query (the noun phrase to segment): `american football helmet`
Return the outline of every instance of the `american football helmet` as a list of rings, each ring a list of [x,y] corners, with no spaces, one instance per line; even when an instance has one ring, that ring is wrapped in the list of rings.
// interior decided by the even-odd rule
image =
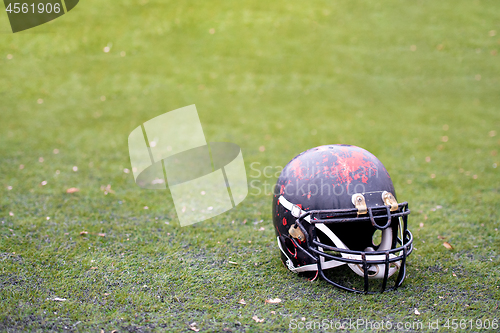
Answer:
[[[307,150],[291,160],[282,171],[275,186],[273,196],[273,221],[282,261],[290,271],[308,276],[313,280],[319,277],[335,286],[345,290],[362,293],[374,293],[372,284],[382,291],[395,289],[402,285],[406,272],[406,261],[413,249],[413,237],[407,226],[409,211],[407,202],[398,202],[392,181],[385,167],[373,154],[359,147],[348,145],[326,145]]]

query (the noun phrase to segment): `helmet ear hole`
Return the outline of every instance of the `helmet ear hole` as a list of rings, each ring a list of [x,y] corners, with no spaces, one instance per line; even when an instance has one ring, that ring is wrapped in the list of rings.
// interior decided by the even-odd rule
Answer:
[[[295,256],[297,255],[296,249],[293,244],[290,238],[284,238],[285,251],[287,251],[290,255]]]
[[[373,246],[377,247],[381,244],[382,238],[382,231],[378,229],[374,232],[374,233],[372,237],[372,242]]]

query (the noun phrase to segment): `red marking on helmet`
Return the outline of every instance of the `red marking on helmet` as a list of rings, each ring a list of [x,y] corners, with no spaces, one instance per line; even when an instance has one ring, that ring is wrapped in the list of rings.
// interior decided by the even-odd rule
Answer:
[[[287,221],[286,218],[283,218],[282,222],[284,226],[287,225]]]
[[[281,185],[280,192],[281,196],[284,192],[285,185]]]
[[[298,179],[303,179],[304,177],[303,171],[301,166],[302,164],[301,160],[299,159],[294,159],[290,164],[290,168],[291,170],[295,175]]]
[[[278,227],[276,225],[275,227],[279,235],[282,236],[280,231]]]
[[[311,195],[310,191],[307,196],[308,199],[310,199]]]
[[[328,170],[325,166],[324,173],[334,178],[341,183],[351,183],[355,180],[360,180],[364,183],[367,183],[369,176],[378,174],[376,164],[371,161],[372,157],[365,151],[351,151],[347,148],[340,148],[341,152],[337,152],[334,154],[338,157],[335,165],[330,167]]]

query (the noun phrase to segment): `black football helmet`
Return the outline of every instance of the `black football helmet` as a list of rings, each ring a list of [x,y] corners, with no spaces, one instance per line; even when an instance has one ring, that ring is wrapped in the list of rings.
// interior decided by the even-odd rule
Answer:
[[[313,280],[319,277],[339,288],[350,291],[364,293],[375,293],[369,289],[372,284],[379,284],[381,291],[396,289],[401,285],[405,277],[407,256],[413,251],[412,235],[407,228],[407,220],[410,212],[407,202],[398,203],[392,181],[385,167],[374,155],[359,147],[347,145],[327,145],[308,150],[300,154],[290,161],[282,171],[274,190],[273,207],[273,220],[282,261],[290,271],[311,277]],[[387,285],[390,280],[395,280],[390,286]]]

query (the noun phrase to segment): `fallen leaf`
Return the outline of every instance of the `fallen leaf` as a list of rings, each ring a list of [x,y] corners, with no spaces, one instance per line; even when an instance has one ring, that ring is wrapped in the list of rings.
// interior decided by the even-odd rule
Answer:
[[[95,266],[91,267],[90,269],[95,270],[99,268],[97,267],[93,267]]]
[[[446,240],[446,237],[439,235],[438,234],[438,239],[444,240],[445,238]]]
[[[262,227],[258,230],[260,231],[264,231],[265,229],[266,228]]]
[[[49,300],[61,302],[68,300],[64,298],[55,297],[53,298],[47,298],[47,300]]]
[[[199,332],[197,331],[201,330],[196,327],[196,322],[193,322],[193,323],[189,325],[189,329],[191,329],[192,331]]]
[[[418,309],[414,308],[416,309],[414,311],[415,315],[420,315],[420,311],[419,313]]]
[[[106,186],[101,185],[100,189],[102,190],[100,191],[104,191],[105,194],[110,193],[115,193],[114,190],[111,189],[111,185],[109,184]]]
[[[265,300],[265,303],[272,304],[276,304],[281,302],[281,299],[277,298],[273,299]]]
[[[258,323],[260,323],[264,322],[264,319],[260,319],[255,315],[251,318]]]
[[[276,314],[276,312],[275,311],[271,311],[271,314]]]
[[[421,229],[422,228],[424,227],[424,223],[420,223],[419,225]]]
[[[81,230],[80,235],[86,235],[89,233],[86,231],[82,231]]]
[[[74,193],[81,191],[77,188],[73,187],[69,188],[66,190],[66,193],[71,193],[69,194]]]
[[[445,247],[448,249],[451,249],[449,250],[453,249],[453,247],[450,243],[446,242],[444,242],[443,245]]]
[[[233,261],[228,261],[229,264],[238,265],[238,263]]]
[[[105,237],[107,235],[104,233],[99,233],[98,235],[101,237]]]
[[[238,301],[239,304],[246,305],[246,303],[244,299],[242,299]]]

